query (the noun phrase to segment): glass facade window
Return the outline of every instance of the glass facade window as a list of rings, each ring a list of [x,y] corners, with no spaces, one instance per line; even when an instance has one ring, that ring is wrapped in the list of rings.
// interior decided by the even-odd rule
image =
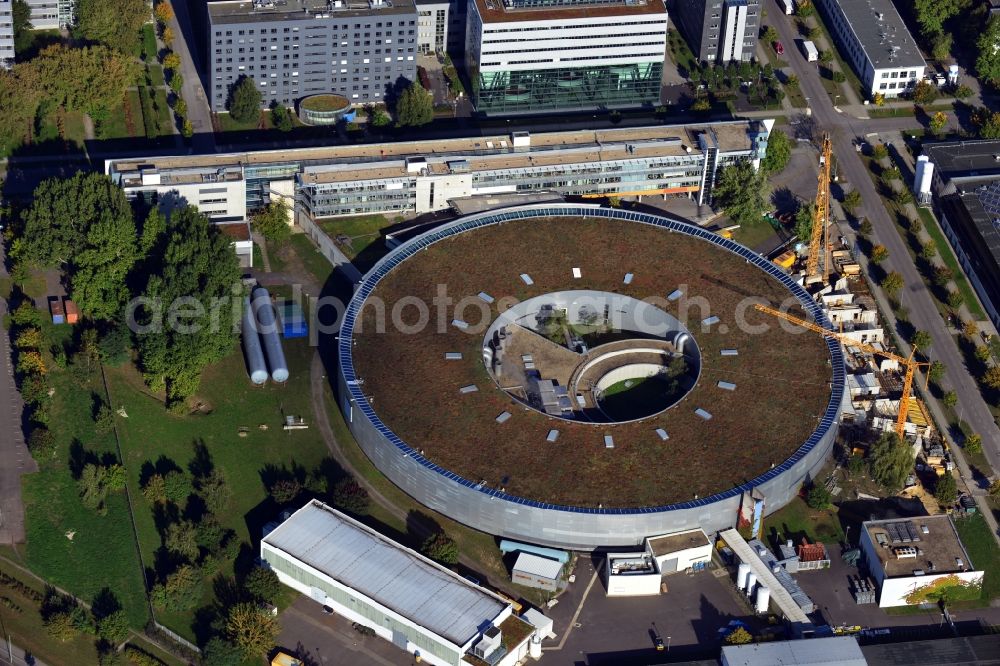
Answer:
[[[474,83],[475,104],[478,111],[485,113],[527,112],[550,109],[583,109],[609,107],[635,107],[658,104],[663,63],[628,64],[573,68],[542,69],[521,71],[498,71],[480,72]]]

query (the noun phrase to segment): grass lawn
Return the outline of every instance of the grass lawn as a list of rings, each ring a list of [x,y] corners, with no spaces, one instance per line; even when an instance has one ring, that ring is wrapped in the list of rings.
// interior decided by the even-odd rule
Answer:
[[[147,62],[151,62],[155,60],[157,55],[157,47],[155,35],[155,29],[153,24],[145,24],[142,29],[141,34],[141,39],[139,45],[139,56]]]
[[[315,277],[322,287],[327,278],[333,270],[333,266],[305,234],[293,234],[289,241],[290,244],[307,271]],[[273,261],[274,254],[271,255]]]
[[[801,497],[797,497],[785,507],[764,519],[764,533],[769,536],[775,529],[781,539],[792,539],[798,544],[804,535],[811,542],[837,543],[843,540],[844,536],[836,509],[822,510],[811,509]]]
[[[989,603],[1000,596],[1000,551],[983,516],[976,514],[969,517],[955,519],[956,528],[975,569],[984,571],[985,575],[980,603]]]
[[[753,249],[772,237],[775,233],[773,228],[763,218],[756,223],[749,225],[743,225],[738,229],[733,232],[733,239],[749,248]]]
[[[953,273],[953,278],[957,287],[964,297],[965,303],[972,315],[980,320],[985,320],[986,316],[971,285],[968,281],[958,261],[950,244],[944,234],[932,212],[928,208],[918,207],[918,211],[924,224],[924,228],[934,241],[937,246],[939,256]]]
[[[258,129],[259,125],[259,119],[255,118],[251,121],[246,123],[240,122],[231,117],[229,113],[218,113],[217,116],[220,128],[222,132],[238,132]],[[268,127],[269,112],[265,112],[265,127]]]
[[[901,117],[911,117],[915,116],[915,111],[912,105],[897,107],[876,107],[868,110],[869,117],[874,118]]]
[[[690,73],[698,63],[693,53],[680,33],[677,30],[671,29],[668,32],[668,42],[671,58],[678,67],[685,70]]]
[[[252,387],[247,378],[242,355],[237,349],[225,359],[205,372],[198,395],[213,410],[207,415],[176,416],[166,411],[160,398],[149,394],[137,372],[129,366],[107,370],[114,406],[124,406],[130,418],[119,420],[121,441],[130,483],[137,489],[143,464],[165,457],[186,470],[194,457],[194,444],[199,441],[206,446],[215,467],[225,473],[233,497],[228,509],[218,517],[221,524],[236,531],[241,540],[252,542],[260,538],[259,527],[272,517],[262,505],[269,496],[260,476],[268,465],[291,468],[299,465],[307,471],[313,470],[328,453],[318,430],[285,431],[281,429],[285,414],[303,415],[311,422],[309,367],[313,352],[306,338],[283,342],[292,378],[283,386]],[[144,561],[150,567],[162,542],[151,508],[138,493],[136,499],[136,519]],[[192,615],[156,611],[159,620],[191,641],[195,638]],[[211,585],[206,585],[205,605],[212,600]],[[239,427],[249,428],[247,438],[238,437]],[[225,563],[221,571],[230,572],[230,563]],[[269,426],[265,432],[257,427],[262,424]]]
[[[24,549],[27,564],[35,573],[89,601],[103,588],[108,587],[119,597],[133,627],[141,628],[146,623],[147,613],[143,583],[125,497],[120,493],[109,496],[106,514],[102,516],[82,505],[76,483],[70,469],[71,448],[77,451],[76,458],[83,456],[83,450],[98,457],[114,456],[115,447],[113,434],[96,434],[92,418],[93,394],[104,394],[99,374],[94,373],[81,385],[70,371],[50,371],[50,382],[55,391],[52,400],[52,431],[59,446],[59,457],[36,473],[24,477],[23,497],[25,504],[27,543]],[[57,329],[60,334],[70,335],[69,326]]]
[[[164,73],[162,66],[158,64],[151,64],[153,63],[147,65],[148,75],[152,86],[157,87],[163,86],[165,84]]]
[[[166,91],[162,89],[156,89],[154,93],[157,133],[158,136],[168,136],[173,134],[173,115],[167,102]]]
[[[373,264],[387,252],[383,239],[382,230],[397,223],[388,219],[383,215],[376,214],[352,217],[341,217],[328,219],[320,223],[321,228],[334,240],[341,234],[351,238],[350,246],[344,244],[340,246],[348,258],[363,272],[367,271]]]

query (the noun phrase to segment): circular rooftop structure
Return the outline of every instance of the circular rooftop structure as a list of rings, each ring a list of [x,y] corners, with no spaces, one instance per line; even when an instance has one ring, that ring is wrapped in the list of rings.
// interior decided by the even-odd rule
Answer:
[[[311,125],[325,125],[336,124],[339,120],[350,112],[352,106],[349,100],[342,96],[330,93],[309,95],[298,102],[298,114],[301,122]]]
[[[698,527],[711,531],[734,525],[743,495],[754,489],[765,496],[767,511],[782,507],[824,462],[833,444],[843,390],[843,356],[837,343],[791,329],[752,308],[757,301],[827,322],[805,291],[780,269],[743,246],[692,225],[660,216],[591,206],[541,205],[469,216],[429,232],[393,250],[362,279],[345,315],[339,343],[341,409],[362,449],[393,482],[427,506],[465,524],[496,535],[575,549],[638,544],[647,536]]]

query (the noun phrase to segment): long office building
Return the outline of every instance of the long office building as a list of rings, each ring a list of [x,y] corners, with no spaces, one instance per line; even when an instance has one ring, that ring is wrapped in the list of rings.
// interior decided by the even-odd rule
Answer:
[[[231,86],[243,77],[252,79],[262,94],[263,107],[275,102],[292,108],[298,100],[313,94],[336,93],[354,104],[385,101],[388,92],[402,79],[416,81],[417,12],[412,0],[227,0],[208,3],[208,63],[210,86],[209,96],[212,111],[225,112]]]
[[[727,63],[731,61],[749,61],[755,57],[760,21],[760,0],[674,0],[670,6],[671,16],[699,61],[711,63]]]
[[[26,0],[31,11],[30,20],[34,30],[46,30],[68,28],[75,23],[76,0]]]
[[[535,631],[534,626],[513,614],[511,603],[314,499],[263,537],[260,557],[277,575],[280,581],[351,621],[372,628],[375,633],[421,661],[438,666],[513,666],[528,657],[528,643]]]
[[[577,110],[634,107],[659,104],[665,50],[668,14],[662,0],[469,0],[465,58],[477,111],[486,115],[541,112],[551,110]]]
[[[8,68],[13,64],[14,56],[13,6],[12,0],[0,0],[0,68]]]
[[[539,133],[515,132],[509,135],[220,154],[118,159],[106,161],[106,172],[132,197],[143,197],[151,202],[166,199],[194,204],[215,221],[240,220],[277,197],[294,202],[298,222],[368,214],[415,215],[449,209],[455,199],[504,195],[532,195],[546,193],[585,198],[616,196],[684,196],[707,205],[719,168],[744,158],[758,164],[765,152],[773,120],[742,120],[703,124]]]
[[[926,64],[916,44],[891,0],[817,0],[836,39],[842,55],[851,65],[871,98],[878,92],[887,98],[896,97],[912,88],[925,74]]]

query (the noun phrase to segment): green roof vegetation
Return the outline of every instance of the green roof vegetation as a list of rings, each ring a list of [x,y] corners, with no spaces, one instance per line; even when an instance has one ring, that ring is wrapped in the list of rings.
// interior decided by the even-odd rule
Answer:
[[[332,112],[344,110],[350,106],[350,102],[344,97],[332,94],[323,94],[307,97],[300,102],[300,108],[310,111],[323,112]]]

